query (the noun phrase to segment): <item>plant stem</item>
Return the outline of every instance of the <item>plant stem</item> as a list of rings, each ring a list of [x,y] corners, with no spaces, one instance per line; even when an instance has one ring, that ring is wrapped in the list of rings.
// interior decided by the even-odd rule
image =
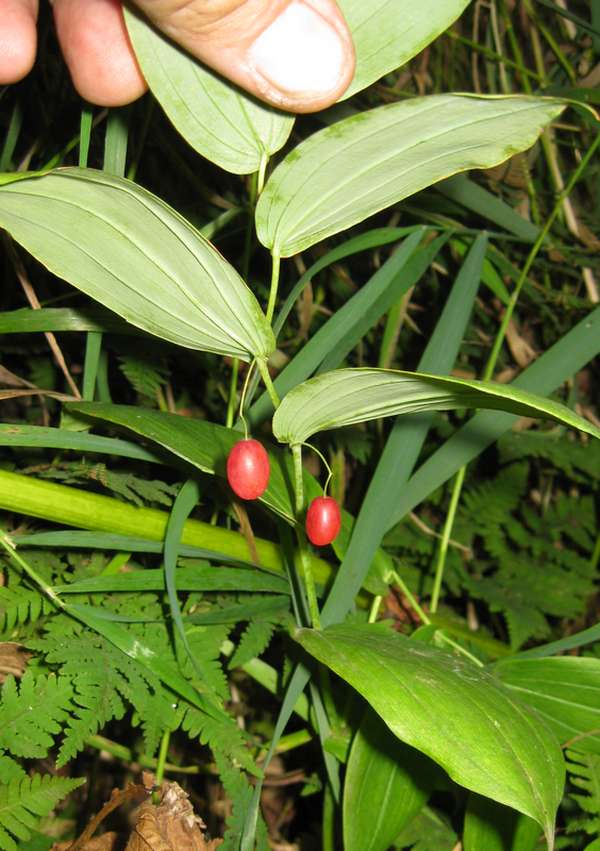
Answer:
[[[0,532],[0,544],[5,550],[9,556],[38,587],[46,597],[59,608],[64,609],[65,605],[53,589],[42,578],[20,555],[17,551],[15,542],[4,532]]]
[[[237,398],[237,385],[239,369],[239,358],[233,358],[231,371],[226,420],[226,428],[232,428],[236,406]]]
[[[163,780],[166,764],[167,757],[171,734],[171,731],[167,729],[164,733],[161,740],[157,762],[155,778],[156,785],[160,786]]]
[[[168,513],[159,509],[135,507],[114,498],[6,471],[0,469],[0,508],[76,528],[137,537],[152,541],[163,541],[169,517]],[[252,561],[247,542],[242,534],[193,519],[189,519],[185,523],[182,538],[183,544],[217,552],[242,561]],[[283,571],[284,558],[279,547],[270,541],[256,537],[255,543],[261,566],[279,572]],[[323,560],[311,555],[311,566],[320,583],[326,584],[331,576],[331,566]]]
[[[401,577],[395,570],[393,574],[393,579],[395,583],[400,589],[409,602],[414,611],[425,625],[429,625],[431,621]]]
[[[303,473],[302,458],[302,449],[301,445],[295,445],[291,447],[294,467],[294,484],[296,517],[297,522],[301,515],[304,507]]]
[[[266,360],[262,358],[257,358],[257,363],[260,374],[268,394],[275,409],[279,406],[281,402],[273,383],[268,370],[268,366]]]
[[[266,314],[266,318],[269,323],[272,323],[277,297],[280,273],[280,259],[279,255],[274,253],[272,256],[272,273],[269,296]]]
[[[296,517],[296,532],[302,567],[311,621],[313,628],[320,629],[320,616],[314,576],[308,550],[308,546],[301,520],[304,508],[303,468],[302,463],[302,445],[291,446],[294,466],[294,482]]]
[[[100,735],[93,735],[85,738],[85,744],[97,750],[106,752],[130,766],[137,763],[141,767],[148,768],[156,772],[157,766],[157,760],[144,754],[136,757],[131,749]],[[188,766],[179,766],[165,761],[164,770],[170,773],[178,773],[188,775],[195,775],[203,773],[217,774],[216,767],[194,765]]]
[[[438,607],[448,549],[450,539],[458,505],[466,473],[466,467],[462,467],[459,471],[455,478],[449,507],[444,526],[439,548],[430,607],[431,612],[435,613]]]

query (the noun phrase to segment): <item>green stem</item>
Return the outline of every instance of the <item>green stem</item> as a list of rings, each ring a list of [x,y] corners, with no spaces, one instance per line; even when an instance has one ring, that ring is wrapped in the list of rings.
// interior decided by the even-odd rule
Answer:
[[[307,542],[302,523],[302,516],[304,509],[304,493],[303,480],[302,449],[301,445],[295,445],[291,447],[292,451],[294,472],[294,482],[296,517],[296,532],[302,567],[311,621],[313,628],[320,629],[320,616],[314,576]]]
[[[333,794],[329,784],[327,784],[324,789],[323,804],[322,831],[322,847],[323,851],[335,851],[336,846],[335,839],[335,802]]]
[[[438,556],[430,607],[431,612],[435,614],[438,607],[446,561],[449,543],[466,473],[466,467],[462,467],[459,471],[455,478],[448,512],[446,518],[438,552]]]
[[[161,740],[157,762],[155,777],[156,786],[161,786],[163,780],[166,764],[167,757],[171,734],[171,730],[165,730]]]
[[[425,625],[429,625],[431,621],[427,614],[424,611],[408,587],[398,573],[394,571],[393,576],[394,583],[399,587],[401,591],[408,600],[411,607]]]
[[[100,751],[105,751],[115,758],[120,760],[129,766],[136,763],[142,767],[151,769],[156,772],[158,761],[144,754],[137,756],[127,747],[100,735],[91,735],[84,740],[86,745]],[[190,766],[179,766],[165,761],[164,770],[170,774],[176,773],[188,775],[195,775],[203,773],[217,774],[216,767],[194,765]]]
[[[261,195],[264,187],[265,182],[266,172],[269,160],[269,156],[265,153],[263,153],[259,167],[257,179],[256,192],[258,198]]]
[[[239,358],[233,358],[228,399],[228,402],[226,418],[226,428],[232,428],[233,424],[237,400],[237,385],[239,369]]]
[[[272,272],[270,289],[266,315],[267,322],[272,323],[277,297],[280,273],[280,258],[278,254],[274,253],[272,255]]]
[[[270,399],[273,405],[274,409],[277,409],[281,402],[270,376],[267,363],[263,358],[257,358],[256,362],[262,379]]]
[[[167,512],[151,508],[139,508],[110,497],[6,471],[0,469],[0,508],[76,528],[139,537],[153,541],[163,541],[169,517]],[[186,520],[181,543],[222,553],[234,559],[252,561],[246,539],[239,533],[196,520]],[[271,541],[255,538],[256,550],[262,567],[282,573],[285,560],[279,547]],[[323,560],[310,555],[311,567],[320,584],[326,584],[331,576],[331,566]],[[299,556],[296,563],[301,566]]]
[[[0,532],[0,544],[5,550],[9,556],[38,587],[46,597],[59,608],[64,609],[65,605],[56,593],[28,563],[20,555],[17,551],[15,542],[4,532]]]
[[[291,447],[292,451],[294,470],[294,480],[295,506],[298,521],[303,511],[304,507],[303,469],[302,460],[302,449],[301,445],[295,445]]]

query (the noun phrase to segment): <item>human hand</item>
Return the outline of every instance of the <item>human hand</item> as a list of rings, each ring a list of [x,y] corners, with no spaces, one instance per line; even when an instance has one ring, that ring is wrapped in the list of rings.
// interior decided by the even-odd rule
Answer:
[[[134,0],[134,5],[162,31],[194,56],[261,99],[285,109],[302,112],[324,108],[337,100],[351,82],[354,69],[354,50],[349,32],[335,0]],[[131,102],[143,94],[147,87],[132,50],[125,26],[120,0],[53,0],[54,17],[59,41],[75,86],[83,98],[98,105],[117,106]],[[35,59],[38,0],[0,0],[0,84],[16,82],[30,72]]]

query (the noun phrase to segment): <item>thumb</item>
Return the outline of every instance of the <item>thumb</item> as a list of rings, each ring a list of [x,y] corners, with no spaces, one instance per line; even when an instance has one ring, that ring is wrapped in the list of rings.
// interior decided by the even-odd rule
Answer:
[[[186,0],[135,0],[135,5],[163,32],[197,58],[257,97],[283,109],[305,112],[321,109],[336,101],[350,84],[354,71],[354,49],[349,31],[335,0]]]

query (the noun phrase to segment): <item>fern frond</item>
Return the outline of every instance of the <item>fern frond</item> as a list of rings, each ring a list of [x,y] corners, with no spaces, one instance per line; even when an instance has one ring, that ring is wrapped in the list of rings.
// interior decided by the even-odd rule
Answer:
[[[150,357],[145,355],[141,350],[134,354],[119,355],[119,365],[120,369],[137,393],[148,398],[155,399],[160,388],[167,381],[169,373],[164,360],[157,358],[156,352],[152,352]]]
[[[18,625],[37,621],[44,615],[53,610],[52,604],[38,591],[29,589],[23,586],[0,587],[0,634],[9,633]]]
[[[85,739],[90,735],[94,734],[112,719],[120,720],[124,716],[126,709],[116,685],[120,678],[119,672],[110,671],[104,677],[99,670],[94,677],[86,673],[76,677],[73,715],[69,720],[65,732],[65,737],[60,749],[56,766],[63,766],[84,747]]]
[[[197,667],[202,672],[202,686],[211,688],[223,701],[229,699],[229,690],[226,676],[223,671],[220,660],[222,643],[227,639],[231,625],[223,624],[209,626],[197,625],[186,629],[186,637]],[[176,641],[180,663],[183,671],[187,677],[193,681],[198,675],[178,637]]]
[[[64,797],[85,782],[84,778],[74,779],[35,774],[31,777],[21,778],[0,786],[0,850],[5,851],[17,851],[18,846],[15,840],[26,841],[31,837],[31,830],[35,828],[40,818],[47,816]]]
[[[0,783],[7,784],[16,780],[20,780],[26,776],[27,776],[25,770],[20,766],[18,762],[7,755],[0,753]]]
[[[233,669],[241,666],[250,660],[262,654],[268,646],[271,640],[277,621],[264,619],[256,619],[249,622],[244,631],[237,647],[229,663],[229,668]]]
[[[218,847],[223,851],[237,851],[243,831],[244,821],[249,807],[250,807],[254,790],[240,770],[236,768],[222,752],[215,750],[214,755],[221,782],[232,806],[232,813],[227,819],[227,829],[223,838],[223,843]],[[256,851],[266,851],[270,848],[266,827],[259,811],[256,835]]]
[[[40,758],[45,756],[53,743],[53,737],[59,734],[72,706],[73,689],[70,679],[64,676],[49,675],[36,677],[27,671],[22,678],[18,689],[14,677],[9,676],[3,684],[0,703],[0,748],[18,756],[30,758]]]
[[[201,744],[209,746],[214,753],[218,749],[224,755],[255,775],[260,774],[248,748],[249,737],[238,726],[233,718],[217,720],[188,703],[182,710],[181,727],[191,739],[199,739]]]
[[[568,750],[566,755],[567,759],[567,768],[571,782],[575,787],[582,790],[585,794],[571,794],[570,796],[589,817],[584,817],[571,823],[569,830],[582,830],[589,834],[598,834],[600,830],[600,755],[580,752],[575,750]]]
[[[140,718],[148,754],[154,751],[165,728],[173,725],[175,716],[168,693],[164,691],[158,678],[100,636],[88,630],[82,630],[75,641],[58,633],[29,643],[36,649],[46,654],[47,662],[60,665],[62,674],[70,678],[74,689],[72,714],[68,720],[57,763],[62,766],[83,747],[85,739],[111,720],[122,718],[127,710],[126,702],[136,710]]]

